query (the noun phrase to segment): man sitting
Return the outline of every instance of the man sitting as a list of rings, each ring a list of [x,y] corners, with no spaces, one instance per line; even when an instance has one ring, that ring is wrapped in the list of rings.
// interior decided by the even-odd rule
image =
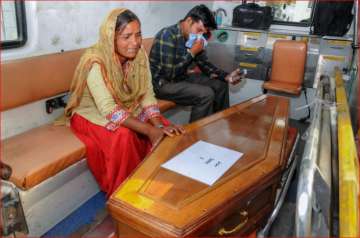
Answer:
[[[236,84],[241,81],[240,69],[238,69],[229,74],[211,64],[208,60],[204,49],[206,45],[206,40],[211,33],[209,32],[217,28],[213,14],[205,5],[198,5],[189,11],[185,18],[176,24],[162,29],[156,36],[150,54],[150,63],[152,75],[152,80],[156,96],[161,99],[165,99],[173,101],[180,105],[192,106],[190,121],[191,122],[211,114],[229,107],[229,100],[228,83]],[[202,73],[189,73],[189,70],[194,64],[198,66]]]

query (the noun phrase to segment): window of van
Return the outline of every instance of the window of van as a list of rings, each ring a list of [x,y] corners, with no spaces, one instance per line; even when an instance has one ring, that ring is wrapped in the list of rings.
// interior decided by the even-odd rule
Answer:
[[[24,1],[17,0],[15,1],[2,1],[1,6],[1,13],[2,17],[1,26],[1,48],[4,49],[19,47],[25,44],[27,39],[26,28],[25,12],[24,5]]]
[[[262,1],[256,2],[262,6],[269,6],[273,8],[274,14],[274,23],[277,24],[293,25],[306,26],[310,26],[312,15],[313,9],[316,1],[312,0],[307,1],[285,0],[283,1]]]

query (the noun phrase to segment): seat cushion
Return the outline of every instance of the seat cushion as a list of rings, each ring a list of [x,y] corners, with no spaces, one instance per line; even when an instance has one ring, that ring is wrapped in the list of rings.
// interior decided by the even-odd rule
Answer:
[[[300,95],[301,89],[301,85],[294,84],[290,83],[286,83],[273,81],[268,81],[270,82],[265,82],[263,85],[264,89],[287,93],[289,94]]]
[[[21,134],[2,141],[1,154],[2,161],[11,166],[13,172],[10,179],[16,186],[25,190],[29,189],[61,171],[85,157],[86,150],[84,144],[72,133],[70,128],[65,126],[60,126],[46,125],[31,130]]]
[[[31,130],[21,134],[2,141],[1,152],[1,157],[2,161],[10,166],[13,172],[10,179],[15,185],[22,189],[27,190],[38,184],[84,158],[86,153],[85,145],[74,135],[69,127],[61,126],[46,125]],[[158,100],[159,107],[161,112],[165,111],[176,106],[174,102],[163,100]]]

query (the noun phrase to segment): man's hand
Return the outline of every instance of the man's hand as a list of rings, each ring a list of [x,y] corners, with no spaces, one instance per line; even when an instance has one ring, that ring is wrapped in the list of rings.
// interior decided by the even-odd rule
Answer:
[[[244,78],[244,74],[241,74],[241,73],[240,69],[236,69],[225,77],[225,81],[227,81],[227,82],[232,84],[233,85],[238,84],[238,83],[242,81],[240,80]]]
[[[201,39],[197,39],[192,46],[190,50],[191,54],[194,56],[195,56],[203,50],[204,48],[203,40]]]

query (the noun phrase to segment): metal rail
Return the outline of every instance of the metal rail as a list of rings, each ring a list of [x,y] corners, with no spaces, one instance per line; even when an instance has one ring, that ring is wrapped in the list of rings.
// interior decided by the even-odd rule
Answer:
[[[295,235],[301,237],[308,237],[312,235],[313,213],[314,202],[315,198],[314,185],[315,177],[317,169],[317,162],[319,158],[320,151],[319,147],[320,143],[323,112],[323,107],[322,102],[324,95],[324,85],[325,81],[321,80],[318,87],[315,98],[313,118],[309,127],[307,140],[305,144],[304,152],[300,166],[299,180],[298,184],[296,208],[295,225]]]
[[[283,178],[285,182],[284,182],[279,195],[276,199],[275,204],[274,210],[272,212],[265,226],[262,230],[258,232],[257,237],[261,238],[263,237],[267,237],[269,231],[279,212],[283,204],[294,173],[298,160],[298,156],[295,155],[295,150],[297,146],[300,137],[298,132],[293,148],[288,159],[289,161],[286,171]]]
[[[335,74],[336,84],[337,118],[338,128],[339,172],[339,219],[340,237],[360,237],[359,225],[360,223],[359,210],[359,163],[355,143],[353,130],[352,128],[348,104],[341,71],[337,69]]]

